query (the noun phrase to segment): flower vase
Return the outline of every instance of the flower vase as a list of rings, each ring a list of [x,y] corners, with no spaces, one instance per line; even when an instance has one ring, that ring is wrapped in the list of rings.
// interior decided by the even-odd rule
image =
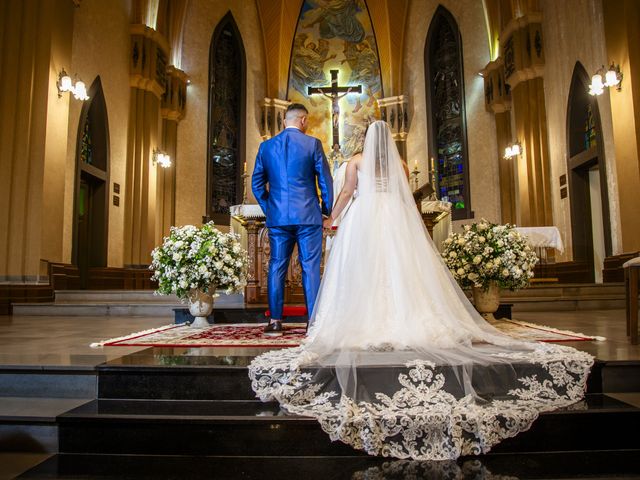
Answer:
[[[492,322],[496,321],[494,314],[498,309],[500,304],[500,289],[496,282],[491,281],[487,290],[477,287],[473,287],[473,293],[474,305],[476,309],[487,321]]]
[[[214,302],[214,296],[208,293],[210,292],[197,289],[193,289],[190,293],[188,298],[189,302],[189,310],[194,319],[194,321],[189,325],[193,328],[208,328],[209,324],[207,318],[213,310]]]

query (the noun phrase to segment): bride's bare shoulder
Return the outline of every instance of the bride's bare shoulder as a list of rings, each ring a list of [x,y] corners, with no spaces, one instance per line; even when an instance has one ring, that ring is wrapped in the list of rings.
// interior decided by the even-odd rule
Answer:
[[[362,153],[356,153],[356,154],[352,156],[349,160],[349,163],[351,163],[357,166],[360,162],[362,158]]]

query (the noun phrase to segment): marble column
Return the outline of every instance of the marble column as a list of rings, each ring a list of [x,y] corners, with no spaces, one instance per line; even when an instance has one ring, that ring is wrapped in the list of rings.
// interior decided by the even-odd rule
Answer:
[[[260,126],[262,139],[266,140],[280,133],[284,128],[284,118],[287,107],[292,103],[290,101],[276,98],[264,98],[261,107],[262,107],[261,122]]]
[[[131,25],[130,78],[130,101],[126,175],[124,234],[124,265],[129,266],[144,266],[150,263],[150,253],[159,241],[158,235],[161,230],[156,228],[158,196],[157,189],[157,169],[152,156],[154,150],[160,148],[161,108],[161,98],[167,87],[167,63],[169,47],[165,38],[153,29],[141,24]]]
[[[525,15],[511,20],[501,34],[502,55],[505,81],[510,87],[513,122],[513,141],[521,143],[522,155],[515,157],[517,176],[517,223],[523,226],[536,226],[553,225],[551,198],[551,182],[546,110],[544,92],[544,48],[542,24],[542,14],[538,12],[530,12]]]
[[[41,266],[41,259],[62,261],[64,170],[64,161],[66,157],[67,124],[69,108],[69,94],[59,97],[56,86],[57,74],[65,66],[69,67],[73,29],[73,2],[58,0],[44,2],[25,0],[1,2],[0,9],[0,69],[2,80],[0,95],[0,206],[0,282],[27,283],[45,280],[42,275],[46,271]]]
[[[389,125],[400,154],[403,159],[408,162],[407,155],[406,139],[409,128],[408,109],[408,97],[404,95],[382,98],[377,101],[380,108],[382,120],[386,121]]]
[[[510,86],[505,81],[504,62],[501,57],[487,64],[481,73],[484,80],[484,93],[486,110],[493,113],[495,117],[499,172],[501,219],[502,223],[516,223],[517,219],[516,212],[517,203],[515,177],[515,163],[517,158],[505,158],[504,154],[506,147],[513,143],[511,124],[512,118],[512,103]]]
[[[175,225],[175,197],[177,152],[177,136],[178,124],[185,114],[186,102],[187,74],[173,66],[169,66],[167,70],[167,88],[162,97],[161,111],[162,119],[162,136],[161,149],[171,157],[172,165],[168,168],[158,168],[157,202],[158,214],[157,230],[156,237],[159,239],[169,234],[170,227]]]

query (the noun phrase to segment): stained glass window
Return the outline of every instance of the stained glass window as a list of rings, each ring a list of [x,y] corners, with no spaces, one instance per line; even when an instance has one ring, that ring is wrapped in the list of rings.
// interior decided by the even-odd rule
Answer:
[[[437,194],[440,199],[450,201],[453,205],[453,219],[459,219],[471,217],[469,189],[464,98],[464,80],[462,68],[462,55],[460,34],[454,18],[445,8],[439,7],[434,16],[429,31],[425,54],[429,110],[431,123],[431,149],[437,159],[436,164]]]
[[[84,124],[81,142],[81,146],[80,157],[82,162],[88,164],[93,164],[92,149],[92,143],[90,123],[90,117],[88,114]]]
[[[586,119],[584,126],[584,146],[585,150],[589,150],[590,148],[595,147],[597,143],[596,136],[596,127],[594,117],[592,110],[590,102],[587,106]]]
[[[242,128],[245,64],[244,53],[240,36],[232,17],[229,13],[219,24],[213,36],[210,50],[208,148],[208,215],[215,221],[228,221],[229,207],[242,201],[243,194],[241,178],[244,161],[242,149]]]

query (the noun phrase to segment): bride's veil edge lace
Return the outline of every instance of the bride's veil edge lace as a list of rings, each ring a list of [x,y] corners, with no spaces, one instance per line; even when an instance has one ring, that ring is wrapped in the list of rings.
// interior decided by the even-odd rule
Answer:
[[[478,314],[450,274],[431,239],[416,208],[391,131],[385,122],[374,122],[368,129],[358,175],[358,196],[342,222],[327,261],[307,341],[299,348],[267,352],[253,361],[249,369],[253,389],[262,400],[277,400],[288,412],[315,417],[333,440],[339,439],[371,454],[418,459],[453,459],[460,455],[486,452],[499,441],[527,429],[540,412],[572,404],[582,398],[593,358],[572,348],[517,340],[498,331]]]

